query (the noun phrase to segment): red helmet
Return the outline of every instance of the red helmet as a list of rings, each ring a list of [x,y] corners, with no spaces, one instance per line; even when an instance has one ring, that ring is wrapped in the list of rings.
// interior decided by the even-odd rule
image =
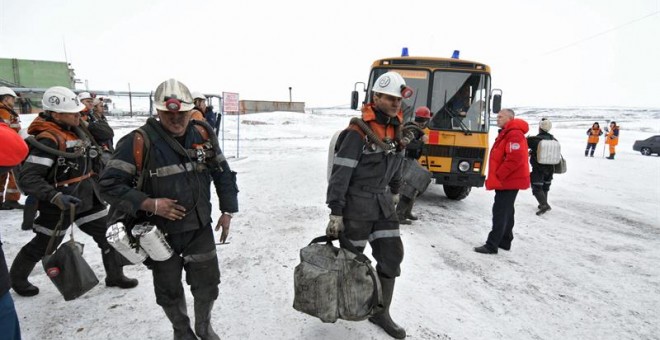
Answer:
[[[417,108],[415,112],[415,117],[418,118],[430,119],[431,117],[431,113],[429,108],[425,106],[421,106]]]

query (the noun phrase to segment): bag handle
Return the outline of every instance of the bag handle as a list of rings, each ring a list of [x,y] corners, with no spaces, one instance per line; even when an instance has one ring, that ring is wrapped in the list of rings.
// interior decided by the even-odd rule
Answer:
[[[371,262],[366,255],[359,251],[357,249],[344,234],[345,233],[339,232],[339,240],[344,249],[346,249],[356,255],[356,260],[364,263],[366,262],[371,263]],[[336,238],[332,238],[326,235],[320,236],[313,239],[309,244],[314,244],[324,242],[327,244],[332,245],[332,241],[337,239]]]
[[[65,211],[63,210],[60,215],[58,222],[49,241],[46,249],[45,256],[51,255],[54,251],[53,247],[58,233],[61,229],[64,221]],[[73,229],[73,222],[75,218],[75,205],[71,204],[70,217],[71,226],[70,237],[73,242],[74,240]]]

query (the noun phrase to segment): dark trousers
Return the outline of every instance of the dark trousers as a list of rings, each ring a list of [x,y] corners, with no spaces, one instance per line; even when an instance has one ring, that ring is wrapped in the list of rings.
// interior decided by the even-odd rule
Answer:
[[[21,250],[27,260],[31,262],[39,262],[45,254],[49,241],[60,219],[60,214],[50,210],[44,210],[39,212],[39,216],[35,219],[33,227],[35,235]],[[76,224],[81,230],[92,237],[100,249],[104,252],[111,247],[108,242],[105,236],[107,229],[107,211],[105,205],[99,205],[94,207],[90,210],[82,213],[76,214],[75,218]],[[58,232],[55,239],[54,251],[63,240],[71,223],[68,209],[64,213],[64,217],[61,228]]]
[[[530,180],[533,192],[534,193],[540,190],[547,194],[551,185],[553,178],[553,171],[551,167],[543,166],[533,166],[530,175]]]
[[[151,261],[149,265],[152,270],[154,288],[157,304],[164,307],[174,305],[184,297],[182,278],[182,269],[186,270],[186,282],[191,288],[191,292],[196,301],[213,301],[217,299],[219,291],[220,275],[218,260],[212,227],[210,225],[196,230],[168,235],[167,240],[175,253],[170,259],[163,261]]]
[[[506,248],[510,247],[513,237],[512,230],[514,226],[514,216],[515,212],[514,203],[519,190],[496,190],[494,202],[492,209],[492,229],[488,236],[486,246],[492,250],[496,250],[501,246]]]
[[[376,270],[379,274],[388,278],[394,278],[400,276],[400,265],[403,259],[404,252],[399,230],[399,223],[396,214],[391,215],[395,220],[384,219],[376,221],[359,221],[344,219],[345,228],[343,232],[346,237],[358,250],[362,252],[368,241],[372,249],[372,255],[377,262]]]
[[[597,143],[588,143],[585,152],[585,156],[587,156],[590,149],[590,155],[593,156]]]

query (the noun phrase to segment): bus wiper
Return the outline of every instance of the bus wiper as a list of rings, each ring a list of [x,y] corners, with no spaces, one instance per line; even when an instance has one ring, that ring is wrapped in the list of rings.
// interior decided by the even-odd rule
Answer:
[[[458,121],[459,125],[459,126],[465,135],[471,135],[472,133],[470,129],[466,126],[462,119],[460,119],[458,114],[457,114],[451,109],[445,106],[444,109],[450,116],[453,122],[453,120],[454,120]]]

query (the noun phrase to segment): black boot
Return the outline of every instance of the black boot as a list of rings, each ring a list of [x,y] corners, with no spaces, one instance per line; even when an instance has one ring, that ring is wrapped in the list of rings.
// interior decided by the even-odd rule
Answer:
[[[39,293],[39,289],[28,281],[28,277],[35,266],[37,262],[32,262],[27,259],[22,250],[17,255],[12,264],[10,271],[11,287],[19,295],[28,297],[37,295]]]
[[[102,258],[105,270],[107,275],[105,281],[106,286],[111,287],[118,287],[124,289],[133,288],[138,285],[138,279],[131,279],[124,276],[122,265],[127,264],[121,262],[129,262],[124,260],[122,255],[112,248],[103,251]]]
[[[396,212],[398,216],[400,225],[401,224],[408,225],[412,224],[412,222],[406,218],[406,213],[411,203],[410,199],[405,196],[401,196],[399,203],[398,203],[396,208]]]
[[[605,158],[613,160],[615,155],[615,153],[611,153],[608,157]]]
[[[3,205],[4,208],[6,208],[6,210],[17,209],[24,209],[24,205],[20,203],[17,201],[5,201]]]
[[[412,209],[414,205],[415,201],[415,198],[411,198],[409,203],[405,212],[404,217],[410,220],[414,221],[418,220],[418,217],[412,213]]]
[[[185,299],[185,297],[180,298],[176,303],[170,306],[162,306],[163,309],[166,315],[172,324],[173,328],[173,340],[198,340],[190,326],[190,320],[187,314],[187,309]]]
[[[544,191],[540,190],[537,190],[533,192],[533,194],[536,198],[539,204],[538,208],[540,209],[536,212],[536,215],[541,215],[550,210],[551,210],[551,208],[547,202],[547,197]]]
[[[211,314],[214,301],[201,301],[195,300],[194,304],[195,320],[195,332],[201,340],[220,340],[220,338],[214,331],[211,324]]]
[[[588,156],[589,150],[590,149],[586,149],[584,155],[586,158]]]
[[[38,203],[34,196],[28,196],[26,200],[25,207],[23,213],[23,221],[21,227],[22,230],[32,230],[35,218],[37,213],[38,207]]]
[[[379,326],[384,330],[392,337],[398,339],[404,339],[406,335],[405,329],[396,324],[391,318],[389,311],[392,299],[395,282],[395,278],[387,278],[380,275],[379,276],[382,288],[383,298],[383,309],[380,313],[369,318],[369,321]]]

